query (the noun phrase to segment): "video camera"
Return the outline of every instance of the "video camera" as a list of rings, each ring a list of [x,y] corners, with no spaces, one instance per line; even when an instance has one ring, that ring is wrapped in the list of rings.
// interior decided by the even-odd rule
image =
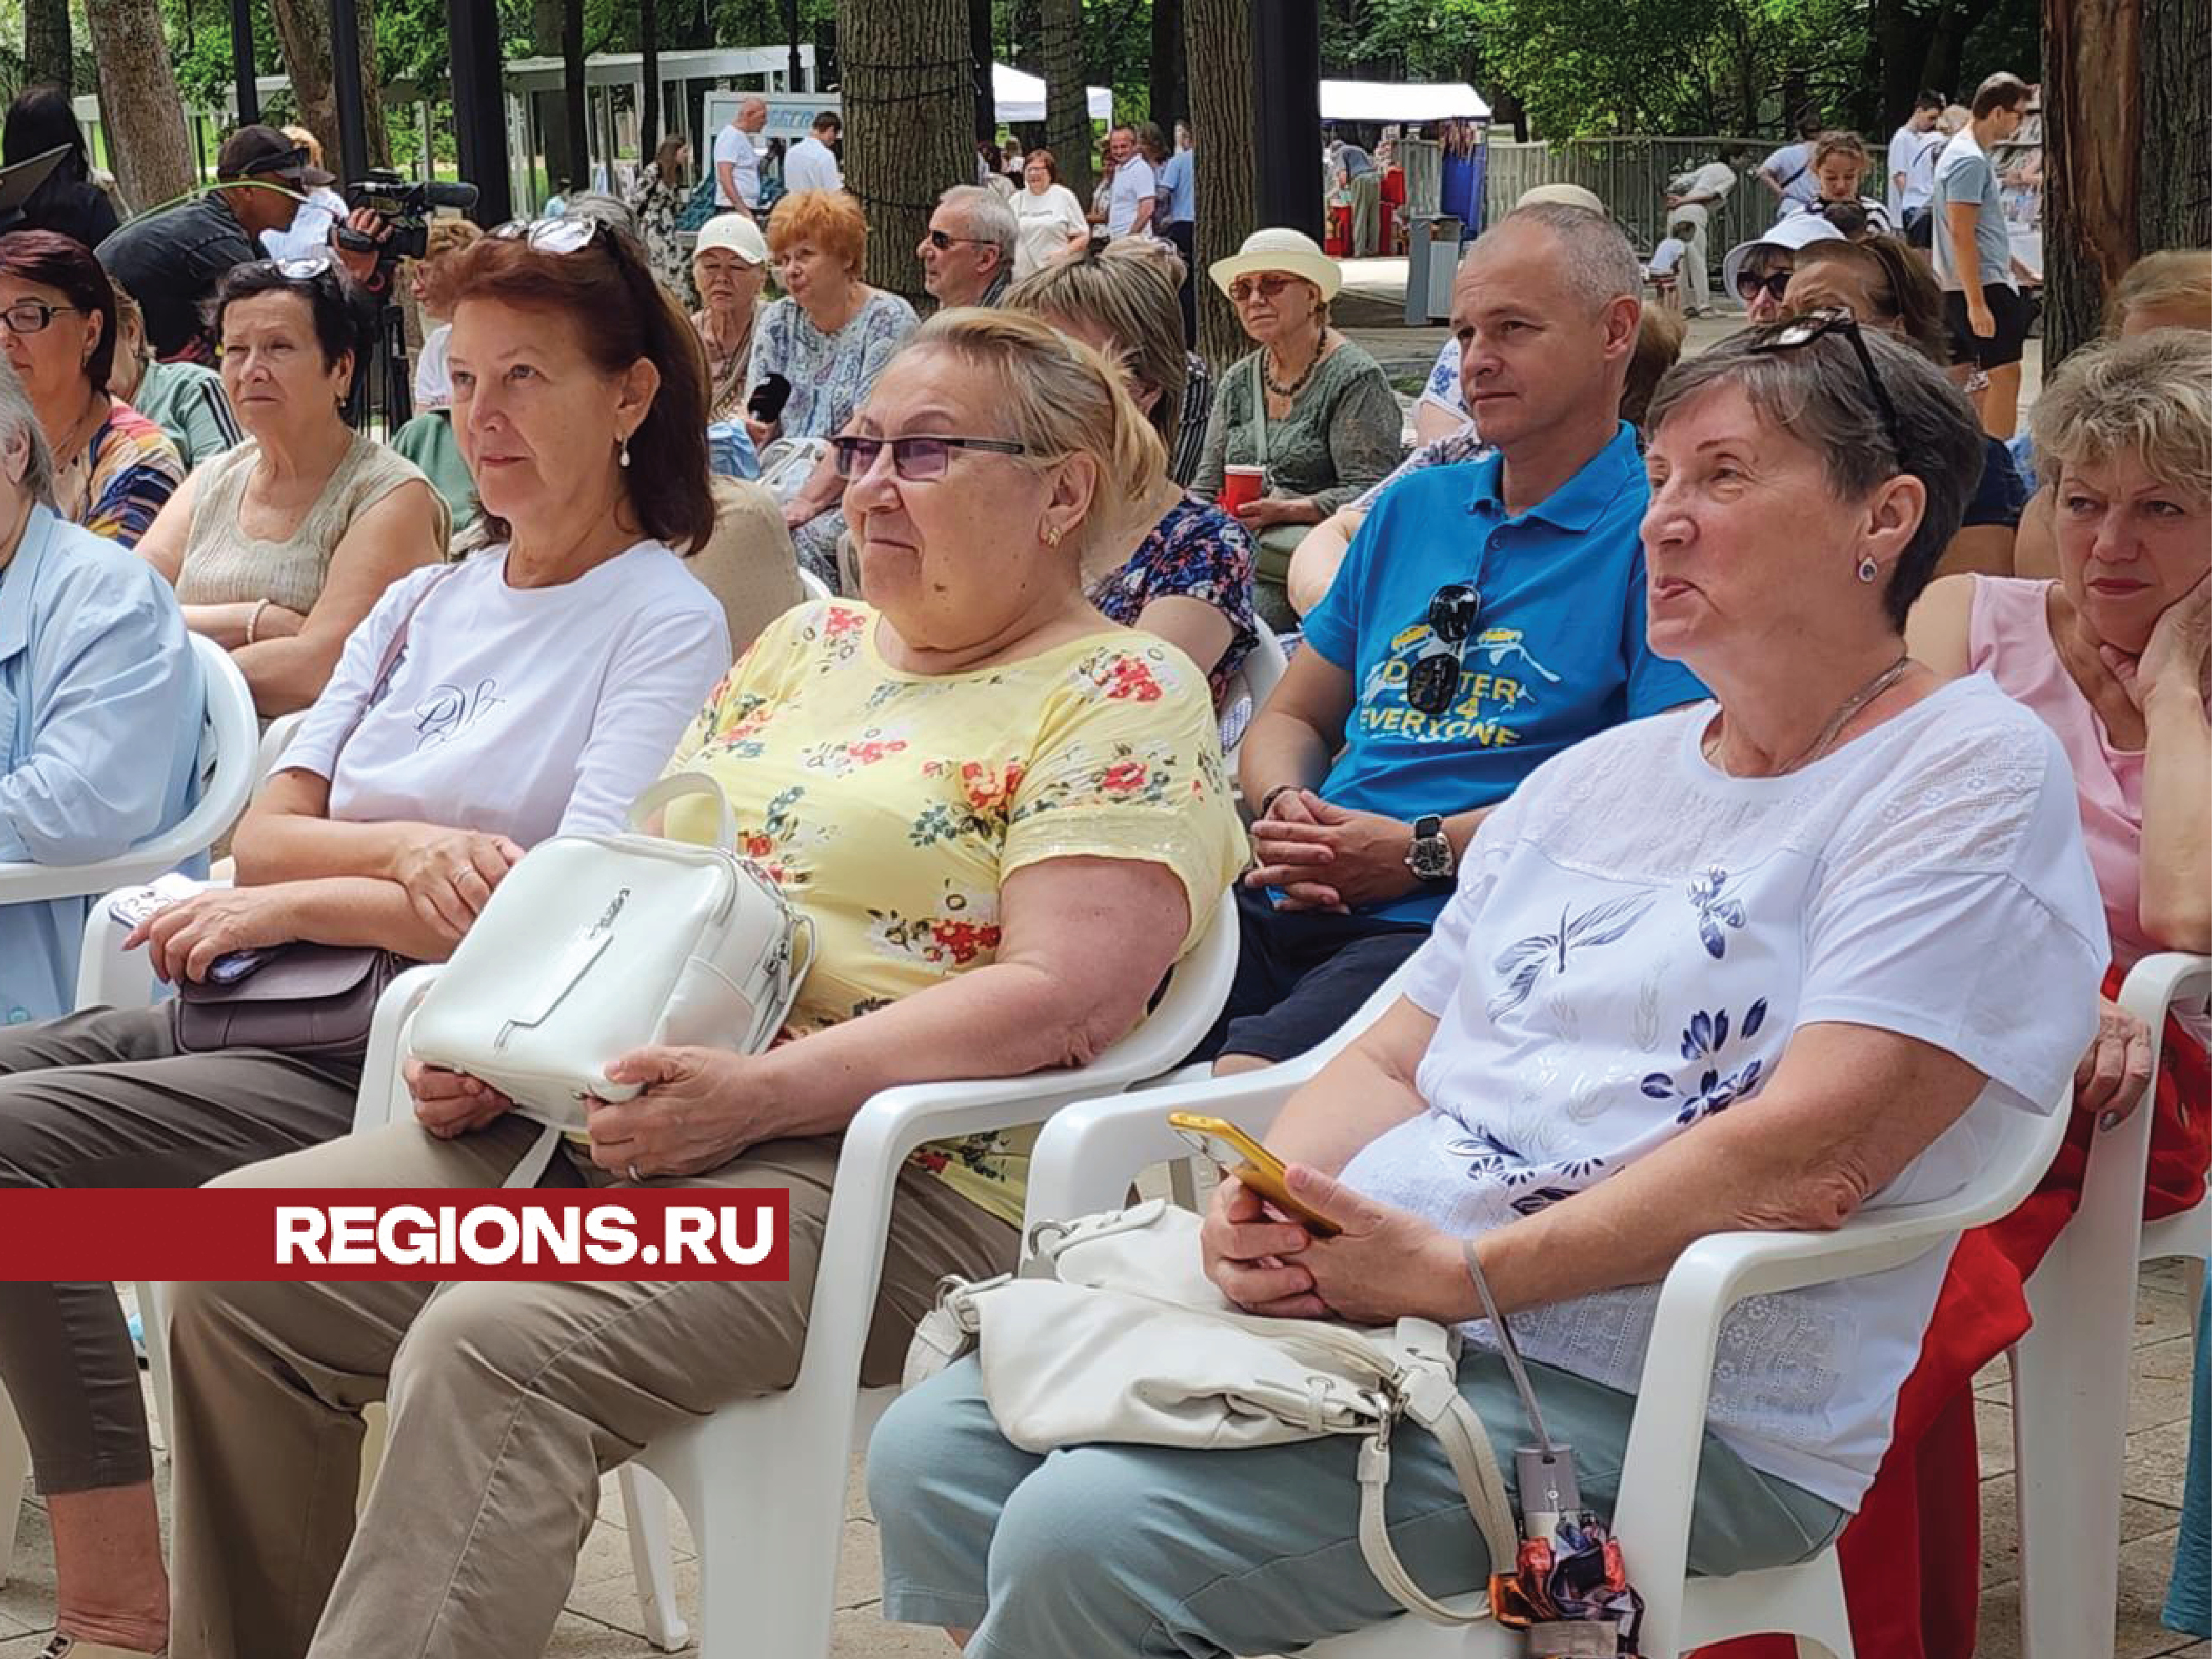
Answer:
[[[343,193],[349,210],[369,209],[390,225],[390,234],[377,241],[341,225],[337,234],[341,245],[356,251],[377,250],[380,264],[424,257],[428,220],[436,210],[449,207],[465,213],[476,207],[479,191],[474,184],[410,180],[396,172],[372,171],[366,178],[348,184]]]

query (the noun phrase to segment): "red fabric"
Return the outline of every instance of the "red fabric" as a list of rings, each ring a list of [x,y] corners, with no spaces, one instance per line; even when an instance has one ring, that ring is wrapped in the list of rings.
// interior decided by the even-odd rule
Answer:
[[[2029,1325],[2023,1285],[2079,1203],[2094,1121],[2077,1112],[2052,1165],[2032,1195],[2004,1219],[1964,1235],[1949,1265],[1917,1364],[1900,1390],[1892,1442],[1874,1482],[1838,1547],[1857,1659],[1971,1659],[1979,1594],[1978,1463],[1971,1384],[1973,1376],[2015,1342]],[[2145,1217],[2155,1220],[2192,1207],[2203,1194],[2212,1151],[2212,1059],[2177,1021],[2168,1018],[2152,1104],[2154,1115],[2146,1180]],[[1700,1659],[1796,1659],[1794,1640],[1756,1636],[1699,1649]],[[2106,977],[2103,994],[2116,1000],[2125,973],[2116,964]]]
[[[1351,228],[1352,212],[1348,204],[1330,207],[1324,250],[1332,258],[1349,258],[1351,251]]]

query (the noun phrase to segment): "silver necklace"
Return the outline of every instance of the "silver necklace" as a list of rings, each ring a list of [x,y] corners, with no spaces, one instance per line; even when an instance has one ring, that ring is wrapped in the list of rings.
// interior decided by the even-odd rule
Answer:
[[[1912,664],[1909,652],[1894,661],[1844,702],[1810,745],[1769,776],[1791,773],[1819,757],[1829,748],[1850,719],[1896,683]],[[1707,736],[1702,747],[1705,757],[1726,775],[1733,776],[1719,761],[1720,733],[1717,728]]]

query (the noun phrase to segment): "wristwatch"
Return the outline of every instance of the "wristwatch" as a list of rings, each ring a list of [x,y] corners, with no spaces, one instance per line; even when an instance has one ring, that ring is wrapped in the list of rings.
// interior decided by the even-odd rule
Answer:
[[[1440,882],[1450,880],[1455,871],[1455,856],[1452,845],[1443,832],[1443,819],[1439,814],[1425,814],[1414,820],[1412,842],[1405,859],[1406,866],[1423,882]]]

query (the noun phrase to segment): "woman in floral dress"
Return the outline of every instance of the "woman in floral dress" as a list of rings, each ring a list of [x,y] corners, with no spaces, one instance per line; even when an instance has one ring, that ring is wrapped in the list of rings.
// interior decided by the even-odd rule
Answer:
[[[680,238],[680,218],[691,187],[690,173],[691,151],[689,140],[679,133],[663,137],[652,161],[644,165],[627,200],[647,252],[649,264],[657,278],[688,312],[699,303]]]

